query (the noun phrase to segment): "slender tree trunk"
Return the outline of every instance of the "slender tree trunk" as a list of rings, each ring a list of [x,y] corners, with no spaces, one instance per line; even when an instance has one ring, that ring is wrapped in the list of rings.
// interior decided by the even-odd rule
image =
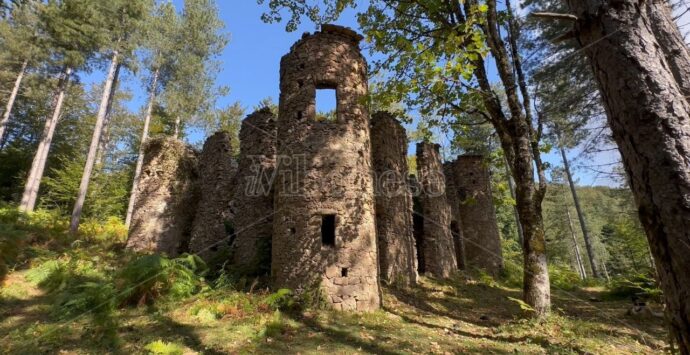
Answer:
[[[103,126],[103,130],[99,144],[97,156],[96,161],[96,166],[101,166],[105,155],[108,150],[108,147],[110,139],[109,133],[110,129],[110,123],[112,119],[112,108],[117,90],[119,85],[119,78],[122,66],[121,62],[118,62],[115,72],[115,74],[108,101],[107,107],[106,114]]]
[[[175,121],[174,128],[174,138],[177,139],[179,138],[180,132],[181,120],[179,116],[177,116]]]
[[[143,165],[144,153],[144,146],[148,138],[148,134],[153,108],[156,98],[156,89],[159,73],[158,69],[154,73],[151,86],[149,90],[149,100],[146,114],[144,122],[144,126],[141,138],[137,162],[134,174],[133,183],[128,206],[125,223],[128,228],[130,226],[135,203],[137,196],[137,192],[139,181]]]
[[[690,157],[690,107],[655,34],[645,0],[620,0],[613,3],[606,1],[583,1],[569,0],[569,5],[578,19],[576,26],[577,39],[590,59],[591,65],[601,90],[613,136],[619,147],[635,198],[642,225],[645,229],[658,269],[659,277],[671,318],[671,331],[677,337],[681,354],[690,354],[690,260]]]
[[[113,52],[111,63],[105,83],[95,125],[85,166],[80,184],[76,201],[71,217],[70,232],[74,234],[78,231],[81,216],[91,177],[95,163],[97,151],[99,146],[104,125],[109,101],[112,94],[112,89],[115,78],[116,69],[119,61],[119,53],[117,50]]]
[[[524,240],[523,230],[522,226],[520,222],[517,206],[513,206],[513,210],[514,218],[516,223],[519,241],[520,246],[522,247]],[[514,201],[516,199],[515,188],[515,184],[509,168],[507,160],[504,159],[505,164],[506,168],[506,172],[508,179],[508,183],[511,197]]]
[[[0,142],[4,141],[3,140],[4,136],[14,104],[20,88],[23,79],[28,65],[28,59],[23,62],[23,63],[21,68],[17,76],[13,89],[9,98],[2,118],[0,121]]]
[[[591,267],[593,278],[600,278],[600,275],[592,240],[589,234],[585,219],[584,214],[581,208],[579,197],[574,182],[565,150],[562,146],[559,147],[562,157],[566,174],[578,217],[579,222],[582,233]]]
[[[578,271],[580,275],[583,280],[587,278],[587,276],[581,256],[574,229],[569,209],[566,208],[567,215],[569,226],[571,236],[573,242],[577,265],[579,270]]]
[[[71,68],[66,68],[61,74],[54,100],[54,107],[52,116],[46,120],[42,137],[35,155],[27,181],[20,206],[20,210],[26,212],[32,212],[35,207],[41,182],[55,130],[60,117],[69,80],[72,70]]]

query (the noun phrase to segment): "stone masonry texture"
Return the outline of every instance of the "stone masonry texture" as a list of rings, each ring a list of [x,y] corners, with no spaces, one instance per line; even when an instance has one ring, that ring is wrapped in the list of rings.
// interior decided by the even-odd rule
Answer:
[[[407,150],[408,142],[405,129],[394,116],[386,112],[377,112],[372,116],[371,129],[371,137],[374,169],[375,173],[376,211],[376,220],[378,244],[380,277],[384,281],[390,283],[399,283],[408,286],[416,283],[417,273],[417,264],[415,244],[413,233],[413,205],[411,192],[407,184],[408,174]]]
[[[143,167],[139,182],[127,244],[127,248],[138,252],[161,253],[173,257],[187,251],[198,198],[197,186],[195,182],[198,176],[197,165],[197,153],[181,141],[171,138],[151,138],[145,143]]]
[[[237,163],[233,155],[230,135],[226,132],[217,132],[206,140],[202,151],[199,157],[199,180],[200,198],[193,226],[190,245],[190,251],[200,256],[208,262],[214,260],[222,250],[228,249],[231,238],[228,226],[232,224],[233,218],[233,212],[230,207],[233,194],[233,181],[237,168]]]
[[[482,156],[467,155],[458,157],[455,161],[450,163],[448,168],[449,178],[453,179],[457,195],[459,216],[460,216],[467,266],[471,268],[478,268],[495,275],[499,273],[503,266],[501,243],[493,202],[490,182],[491,178],[489,170]]]
[[[236,212],[233,228],[237,234],[232,253],[233,263],[242,273],[252,276],[260,276],[269,274],[271,262],[271,247],[273,235],[274,205],[273,184],[276,162],[276,118],[269,108],[262,108],[248,116],[242,123],[240,131],[240,151],[238,171],[235,177],[235,191],[233,201],[233,208]]]
[[[275,212],[273,242],[272,276],[275,286],[290,288],[299,292],[319,289],[324,298],[337,310],[372,311],[381,306],[377,258],[373,172],[371,153],[369,112],[364,104],[368,94],[367,65],[358,47],[362,37],[349,29],[325,24],[320,32],[304,35],[281,60],[280,83],[281,88],[278,127],[278,170],[275,194]],[[333,120],[316,119],[316,89],[335,89],[337,102],[336,114]]]
[[[460,209],[460,204],[454,179],[452,177],[452,163],[446,163],[443,165],[444,169],[444,175],[446,178],[446,196],[451,209],[451,226],[450,230],[452,235],[459,269],[464,270],[466,269],[466,265],[464,241],[462,233]]]
[[[422,248],[419,252],[424,254],[422,258],[426,264],[423,269],[428,273],[439,278],[446,278],[458,269],[454,244],[450,229],[451,225],[451,209],[446,196],[445,178],[439,151],[440,145],[422,142],[417,144],[417,163],[418,177],[421,193],[419,200],[423,221]]]

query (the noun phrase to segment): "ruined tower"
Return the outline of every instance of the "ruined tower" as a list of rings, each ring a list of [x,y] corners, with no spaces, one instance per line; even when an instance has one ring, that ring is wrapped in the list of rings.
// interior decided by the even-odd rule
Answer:
[[[453,176],[452,167],[452,163],[444,163],[443,166],[446,185],[446,195],[448,203],[451,209],[451,218],[450,229],[454,244],[456,257],[459,269],[466,270],[466,262],[464,242],[461,225],[462,221],[460,211],[460,203],[458,199],[458,195]]]
[[[187,250],[198,198],[196,180],[198,175],[196,154],[192,149],[182,142],[172,138],[161,137],[149,139],[145,144],[143,167],[139,182],[127,244],[127,248],[138,252],[163,253],[173,257]]]
[[[490,172],[482,156],[474,155],[459,156],[455,161],[449,164],[449,179],[453,179],[457,193],[458,207],[464,243],[467,266],[482,269],[495,275],[503,268],[503,263],[501,243],[492,196]]]
[[[375,176],[376,208],[376,220],[379,256],[380,278],[387,283],[400,282],[405,285],[410,285],[416,283],[417,273],[417,265],[413,227],[412,213],[413,205],[411,192],[407,184],[408,174],[407,151],[408,143],[405,129],[389,112],[377,112],[372,116],[371,129],[372,153]]]
[[[230,240],[230,235],[227,226],[231,223],[233,216],[230,208],[233,192],[233,181],[237,168],[237,164],[234,158],[231,143],[231,138],[228,132],[217,132],[206,140],[202,151],[199,157],[199,183],[200,197],[196,211],[191,237],[190,252],[197,254],[207,261],[211,261],[218,252],[228,248]]]
[[[417,252],[423,254],[420,260],[426,264],[419,268],[436,277],[445,278],[458,269],[454,244],[451,232],[451,209],[446,196],[445,178],[440,156],[439,145],[425,142],[417,143],[417,164],[419,187],[421,192],[419,198],[419,209],[416,215],[421,214],[418,218],[417,226],[423,228],[420,237],[424,240],[420,243],[421,249]]]
[[[262,275],[270,273],[271,255],[271,246],[273,230],[273,209],[274,205],[273,184],[276,162],[276,121],[275,116],[269,108],[263,108],[249,115],[242,123],[240,131],[240,154],[238,164],[238,172],[235,177],[235,190],[232,206],[236,213],[233,225],[231,227],[236,235],[233,251],[233,264],[238,267],[240,271],[248,275]]]
[[[347,28],[323,24],[321,31],[311,35],[305,34],[281,60],[280,83],[281,92],[278,125],[278,170],[275,194],[272,273],[275,285],[300,291],[320,287],[324,296],[335,309],[365,311],[380,308],[380,293],[378,278],[373,173],[371,159],[369,114],[364,104],[368,93],[367,65],[359,49],[360,35]],[[316,117],[316,92],[320,89],[336,90],[336,116],[329,120],[321,120]]]

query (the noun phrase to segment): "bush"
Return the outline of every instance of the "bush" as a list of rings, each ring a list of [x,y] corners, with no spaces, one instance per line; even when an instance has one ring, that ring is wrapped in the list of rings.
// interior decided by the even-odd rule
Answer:
[[[582,285],[582,281],[578,273],[575,272],[567,266],[561,265],[555,265],[551,264],[553,265],[549,265],[549,276],[551,285],[556,288],[562,290],[571,291],[581,286]]]
[[[197,293],[206,285],[203,277],[208,270],[205,263],[196,255],[185,255],[176,259],[171,259],[158,255],[146,255],[135,259],[126,266],[117,278],[118,289],[122,290],[122,303],[142,305],[151,303],[158,298],[165,297],[171,299],[181,299]]]
[[[182,355],[184,352],[184,348],[178,344],[172,343],[168,343],[161,340],[157,340],[146,345],[144,349],[147,350],[150,354],[159,355]]]
[[[264,303],[268,305],[271,309],[276,310],[288,310],[294,308],[296,305],[296,301],[292,290],[288,289],[280,289],[277,291],[269,295],[264,299]]]
[[[11,226],[0,224],[0,285],[10,270],[16,263],[26,237],[24,233],[13,228]]]
[[[644,274],[639,274],[629,278],[622,277],[613,279],[608,286],[608,298],[613,299],[623,299],[637,297],[651,299],[660,303],[662,302],[663,293],[659,288],[654,278]]]

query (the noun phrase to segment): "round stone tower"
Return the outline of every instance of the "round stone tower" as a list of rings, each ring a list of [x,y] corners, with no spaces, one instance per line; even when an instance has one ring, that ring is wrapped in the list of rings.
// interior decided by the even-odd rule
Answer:
[[[367,64],[360,52],[359,45],[362,37],[350,29],[324,24],[321,31],[311,35],[305,34],[281,60],[280,83],[281,92],[278,125],[278,170],[275,188],[275,210],[272,255],[272,275],[276,286],[290,288],[299,292],[320,288],[323,296],[335,309],[344,310],[369,311],[379,308],[381,302],[378,275],[373,174],[370,141],[369,114],[364,104],[368,93]],[[325,120],[316,117],[316,91],[320,89],[335,90],[337,104],[334,116]]]

